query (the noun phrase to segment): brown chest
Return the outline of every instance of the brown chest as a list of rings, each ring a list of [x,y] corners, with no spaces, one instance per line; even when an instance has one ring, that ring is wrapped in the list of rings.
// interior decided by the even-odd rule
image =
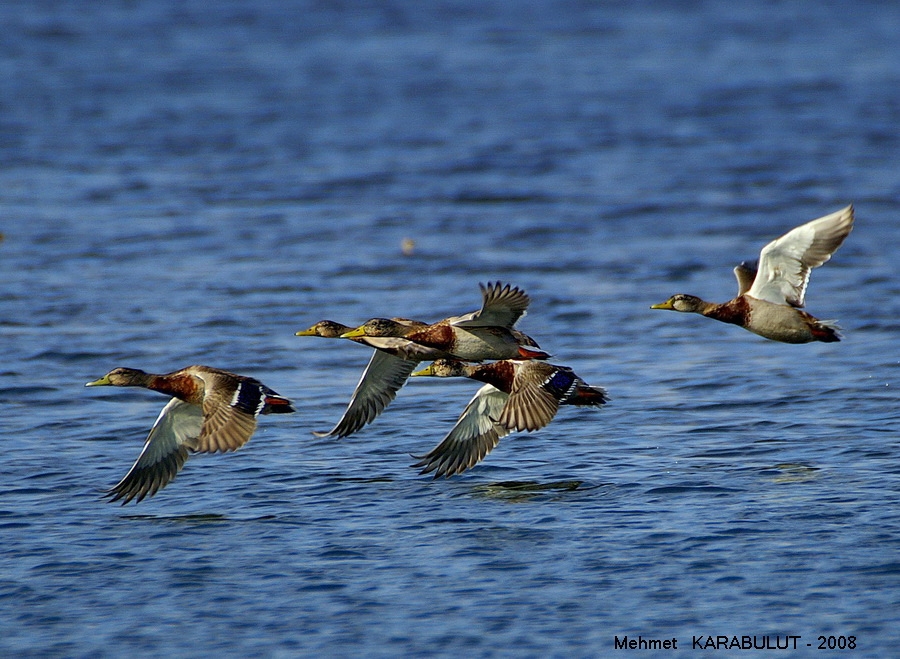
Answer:
[[[750,323],[751,309],[749,302],[742,295],[730,301],[722,304],[715,305],[709,310],[702,314],[723,322],[747,327]]]
[[[178,373],[164,376],[158,376],[153,379],[148,386],[148,388],[180,399],[189,403],[198,405],[202,403],[204,395],[204,389],[202,381],[189,374]]]
[[[418,344],[438,349],[445,350],[452,348],[455,342],[455,337],[452,329],[449,325],[443,324],[438,324],[413,332],[406,337]]]
[[[504,361],[499,361],[480,366],[473,371],[470,377],[479,381],[489,384],[506,393],[510,393],[512,389],[512,385],[515,378],[515,368],[511,363]]]

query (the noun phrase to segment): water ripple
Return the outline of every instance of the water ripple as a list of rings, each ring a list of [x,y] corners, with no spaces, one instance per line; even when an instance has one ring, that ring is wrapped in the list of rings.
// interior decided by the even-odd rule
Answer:
[[[898,244],[896,94],[897,8],[862,4],[839,16],[800,4],[698,6],[678,12],[663,3],[534,5],[527,13],[508,3],[445,6],[399,1],[361,5],[224,2],[216,10],[188,2],[83,6],[5,3],[0,103],[2,309],[4,440],[0,567],[0,652],[5,656],[497,656],[604,656],[617,634],[688,637],[699,630],[732,634],[782,623],[796,634],[857,634],[870,656],[889,656],[897,646],[898,457],[896,400],[898,289],[889,246]],[[433,320],[478,308],[478,282],[501,279],[525,287],[533,301],[520,327],[590,382],[609,387],[612,399],[602,410],[563,409],[546,429],[511,435],[478,466],[457,477],[435,481],[410,469],[411,457],[439,442],[478,387],[469,382],[410,382],[378,420],[350,438],[323,441],[310,435],[339,419],[370,354],[356,344],[293,337],[323,317],[351,323],[381,314]],[[121,364],[162,372],[204,362],[257,377],[296,402],[297,414],[262,418],[253,440],[233,455],[194,455],[172,485],[136,506],[107,505],[100,495],[130,467],[166,399],[140,390],[86,391],[82,384]],[[734,294],[730,269],[787,228],[854,201],[858,226],[833,260],[812,275],[807,310],[846,327],[840,344],[778,345],[726,324],[648,309],[678,290],[722,301]]]

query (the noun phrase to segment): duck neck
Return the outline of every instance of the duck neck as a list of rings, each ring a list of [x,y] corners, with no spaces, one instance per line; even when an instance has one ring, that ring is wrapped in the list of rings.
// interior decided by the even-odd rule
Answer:
[[[145,386],[149,389],[178,398],[187,402],[196,404],[200,402],[202,398],[202,387],[198,386],[198,381],[193,376],[181,373],[182,374],[162,375],[148,375],[148,381]]]
[[[514,366],[510,363],[506,361],[500,361],[482,365],[476,365],[467,367],[467,377],[489,384],[506,393],[510,393],[515,374]]]
[[[127,382],[124,386],[131,386],[147,388],[152,388],[151,384],[157,376],[140,370],[135,369],[129,373]]]
[[[740,296],[722,304],[706,303],[704,309],[698,312],[705,316],[713,318],[722,322],[739,325],[746,325],[750,312],[750,305],[744,296]]]

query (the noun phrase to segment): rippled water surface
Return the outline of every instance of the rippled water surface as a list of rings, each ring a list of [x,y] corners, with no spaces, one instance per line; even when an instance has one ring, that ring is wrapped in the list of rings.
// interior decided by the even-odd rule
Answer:
[[[855,637],[853,656],[890,656],[900,644],[900,446],[897,251],[900,232],[900,6],[890,3],[588,3],[306,3],[148,3],[9,3],[0,8],[0,274],[2,481],[0,489],[0,650],[4,656],[601,656],[614,652],[614,637],[678,638],[678,653],[689,654],[695,635],[798,635],[798,654],[819,654],[817,636]],[[509,281],[528,290],[533,304],[520,326],[590,383],[607,387],[613,400],[603,410],[564,408],[548,429],[506,438],[483,463],[458,478],[434,481],[408,466],[444,436],[478,385],[468,381],[413,380],[375,424],[342,441],[312,437],[338,419],[369,356],[359,345],[292,336],[323,317],[351,324],[382,314],[434,320],[479,307],[479,281]],[[108,505],[99,496],[128,470],[165,399],[150,391],[82,387],[117,365],[164,372],[198,362],[255,376],[296,402],[296,415],[263,417],[254,439],[237,454],[193,457],[173,485],[136,506]],[[842,323],[847,339],[838,344],[781,345],[714,321],[648,309],[677,291],[722,301],[734,294],[731,268],[790,227],[854,202],[857,227],[832,261],[814,274],[807,298],[809,312]]]

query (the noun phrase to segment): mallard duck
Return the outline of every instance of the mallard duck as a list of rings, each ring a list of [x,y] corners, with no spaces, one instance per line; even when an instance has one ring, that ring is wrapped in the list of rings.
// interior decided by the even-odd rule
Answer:
[[[357,431],[375,419],[395,398],[398,391],[421,361],[442,358],[465,358],[474,361],[511,357],[543,359],[550,356],[539,348],[534,340],[512,327],[525,312],[530,301],[529,297],[518,288],[496,282],[480,286],[483,298],[481,310],[464,315],[445,319],[433,324],[402,318],[375,318],[355,329],[350,329],[336,336],[355,341],[376,349],[358,384],[342,417],[330,431],[313,433],[320,437],[345,437]],[[322,321],[295,335],[331,337],[344,326],[333,321]],[[444,340],[436,338],[440,333]]]
[[[421,362],[428,359],[449,358],[471,361],[510,359],[545,359],[550,356],[539,349],[533,339],[512,327],[525,314],[530,302],[529,296],[519,288],[495,282],[480,286],[483,298],[482,308],[478,311],[459,316],[450,317],[426,326],[398,323],[394,319],[374,318],[355,329],[342,335],[343,338],[400,338],[409,341],[407,352],[409,358],[418,357]]]
[[[345,437],[357,431],[375,419],[395,397],[397,393],[420,362],[418,359],[407,359],[402,356],[406,340],[360,337],[351,340],[375,349],[354,391],[347,408],[341,418],[330,431],[322,432],[313,432],[316,437]],[[295,336],[316,336],[326,338],[339,338],[354,328],[329,320],[322,320],[306,330],[296,332]],[[394,322],[425,326],[425,323],[405,319],[395,318]]]
[[[661,309],[700,314],[724,322],[738,325],[767,339],[788,343],[805,343],[814,341],[835,342],[840,340],[839,328],[831,321],[823,321],[802,310],[811,270],[827,262],[852,230],[854,219],[854,207],[850,205],[843,209],[795,228],[779,238],[769,243],[762,249],[757,267],[745,262],[734,269],[739,286],[738,295],[730,301],[719,304],[707,302],[695,296],[678,294],[659,304],[652,305],[650,309]]]
[[[439,359],[411,376],[465,377],[487,383],[473,397],[450,432],[434,449],[422,456],[415,456],[419,461],[412,466],[423,468],[421,473],[435,472],[435,478],[459,474],[478,463],[495,447],[501,438],[514,431],[533,431],[544,427],[552,421],[560,405],[601,406],[608,401],[605,389],[588,385],[568,367],[532,360],[506,360],[480,365],[466,364],[456,360]]]
[[[258,414],[295,412],[291,402],[255,379],[202,365],[194,365],[168,374],[158,375],[131,368],[116,368],[104,376],[85,385],[89,387],[98,386],[141,387],[172,396],[157,418],[135,463],[121,481],[108,491],[110,501],[122,500],[123,505],[134,499],[139,502],[147,496],[152,496],[174,479],[188,458],[189,453],[211,453],[237,450],[247,442],[255,431]]]

